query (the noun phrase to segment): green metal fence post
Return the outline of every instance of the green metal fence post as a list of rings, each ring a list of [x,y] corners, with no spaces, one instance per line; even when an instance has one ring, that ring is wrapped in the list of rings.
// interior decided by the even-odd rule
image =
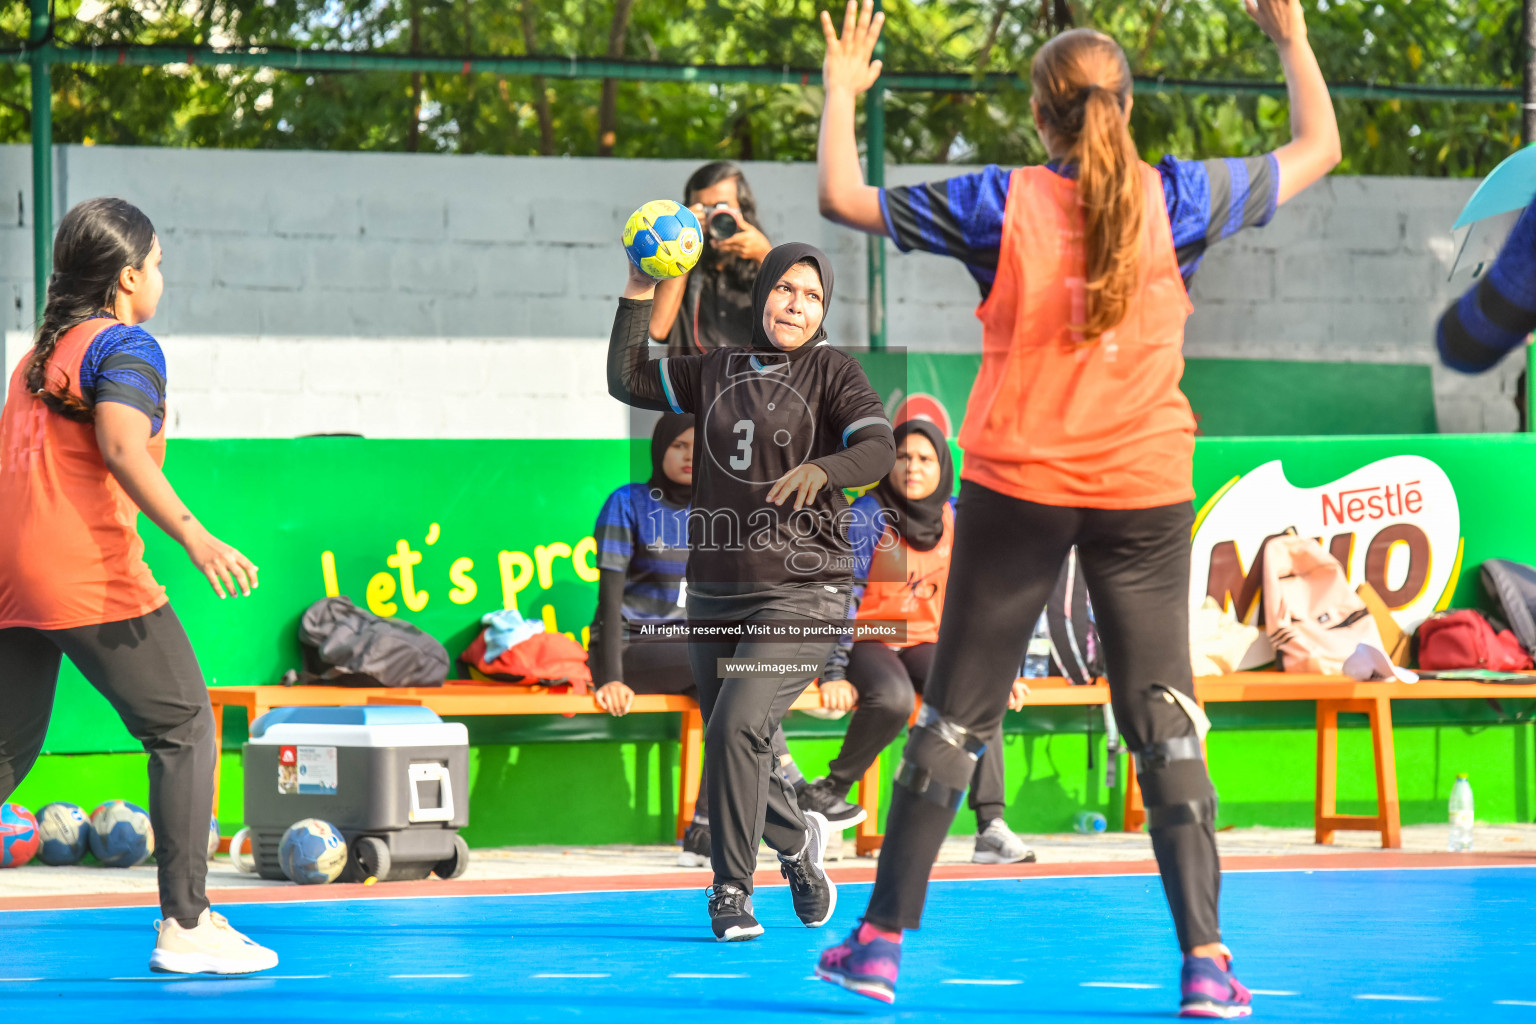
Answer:
[[[49,0],[31,0],[31,19],[29,42],[33,48],[28,55],[31,82],[32,190],[34,295],[33,323],[41,319],[46,302],[47,284],[51,271],[51,250],[53,226],[52,169],[51,66],[47,59],[49,20]]]
[[[886,283],[884,241],[882,235],[867,235],[868,323],[869,348],[882,351],[886,346]],[[885,90],[882,82],[877,82],[868,92],[866,107],[866,152],[868,185],[884,187],[885,121]],[[876,46],[875,57],[883,57],[884,45],[883,38]],[[880,0],[875,0],[874,8],[878,12],[881,8]]]

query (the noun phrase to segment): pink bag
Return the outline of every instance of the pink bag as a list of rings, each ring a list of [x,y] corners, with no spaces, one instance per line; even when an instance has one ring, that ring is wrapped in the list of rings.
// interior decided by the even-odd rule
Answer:
[[[1367,607],[1348,582],[1344,569],[1316,540],[1289,534],[1271,538],[1264,548],[1263,599],[1266,627],[1281,667],[1288,672],[1341,675],[1343,664],[1360,643],[1382,648],[1381,636]]]

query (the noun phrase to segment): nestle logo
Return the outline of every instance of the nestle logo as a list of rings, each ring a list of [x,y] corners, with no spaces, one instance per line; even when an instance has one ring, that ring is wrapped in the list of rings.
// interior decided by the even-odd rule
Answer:
[[[1333,495],[1324,492],[1321,496],[1324,525],[1353,523],[1419,513],[1423,507],[1423,498],[1419,488],[1419,480],[1404,483],[1388,484],[1340,491]]]

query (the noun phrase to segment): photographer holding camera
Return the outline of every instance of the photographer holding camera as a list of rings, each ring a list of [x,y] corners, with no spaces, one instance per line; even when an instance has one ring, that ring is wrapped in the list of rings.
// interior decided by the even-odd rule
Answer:
[[[752,289],[762,261],[772,246],[757,222],[754,197],[740,167],[726,160],[706,164],[691,175],[684,188],[684,201],[695,214],[704,230],[704,251],[692,272],[658,284],[648,333],[654,343],[667,345],[668,355],[700,354],[714,349],[749,345],[752,334]]]

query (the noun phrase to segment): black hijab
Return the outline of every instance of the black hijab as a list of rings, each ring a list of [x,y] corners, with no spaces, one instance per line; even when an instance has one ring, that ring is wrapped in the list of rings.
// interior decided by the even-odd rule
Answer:
[[[772,249],[764,259],[754,283],[752,309],[752,348],[778,352],[783,352],[768,337],[763,326],[763,314],[771,289],[788,270],[797,263],[808,260],[817,268],[822,284],[823,319],[816,333],[793,353],[807,351],[826,338],[826,317],[830,310],[833,287],[833,275],[831,261],[819,248],[806,243],[785,243]]]
[[[894,429],[895,444],[899,452],[904,438],[911,433],[920,433],[932,443],[939,461],[940,473],[938,484],[928,497],[914,501],[909,499],[895,487],[889,474],[883,478],[871,493],[889,513],[890,524],[900,538],[911,548],[918,551],[932,550],[943,537],[943,508],[953,493],[953,466],[948,444],[939,428],[929,420],[916,418],[904,421]]]
[[[651,444],[652,472],[648,482],[654,497],[659,492],[661,500],[675,507],[687,507],[691,502],[692,485],[675,482],[666,475],[663,466],[665,454],[678,437],[695,426],[695,418],[693,414],[664,413],[656,423]]]

